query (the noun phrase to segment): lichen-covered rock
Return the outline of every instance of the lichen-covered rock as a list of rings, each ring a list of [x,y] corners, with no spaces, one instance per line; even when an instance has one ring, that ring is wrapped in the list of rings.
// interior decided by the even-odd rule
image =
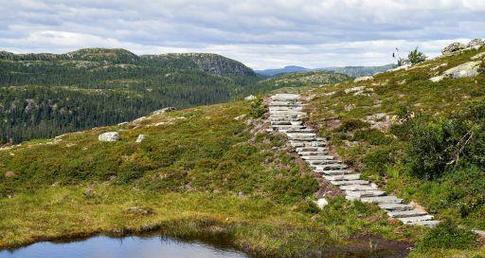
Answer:
[[[7,178],[11,178],[16,177],[16,174],[12,171],[9,171],[5,172],[4,176]]]
[[[101,134],[98,136],[98,140],[104,142],[114,142],[119,140],[120,138],[119,133],[117,132],[108,132]]]
[[[244,98],[246,101],[251,101],[256,99],[257,98],[253,95],[250,95]]]
[[[372,80],[373,78],[373,76],[362,76],[364,77],[359,77],[355,79],[354,78],[354,82],[359,82],[363,81]]]
[[[454,42],[442,49],[442,51],[441,51],[443,55],[449,55],[453,53],[466,48],[467,46],[465,44],[458,42]]]
[[[319,209],[323,209],[327,204],[328,206],[328,202],[325,198],[321,198],[316,201],[315,202],[315,203]]]
[[[135,142],[138,143],[144,142],[142,141],[145,139],[145,135],[144,134],[140,134],[140,136],[139,134]]]
[[[441,75],[430,78],[431,81],[436,82],[440,81],[445,78],[452,78],[454,79],[468,77],[473,77],[478,75],[479,73],[480,61],[471,61],[454,67],[447,70]]]
[[[473,48],[477,49],[484,45],[485,43],[485,41],[479,38],[471,40],[467,45],[467,48]]]

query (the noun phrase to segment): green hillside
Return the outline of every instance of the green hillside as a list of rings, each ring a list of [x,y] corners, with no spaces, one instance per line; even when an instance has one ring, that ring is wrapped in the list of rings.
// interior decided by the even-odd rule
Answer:
[[[345,161],[369,179],[383,187],[389,193],[394,193],[405,200],[417,202],[442,221],[450,220],[464,228],[484,230],[485,226],[485,79],[485,46],[478,49],[473,49],[437,58],[406,68],[379,74],[370,79],[350,81],[308,91],[312,98],[307,108],[310,114],[309,123],[318,127],[321,135],[329,137],[336,151]],[[464,65],[470,65],[458,75],[471,74],[470,66],[477,65],[481,67],[476,76],[457,78],[448,78],[435,82],[430,80]],[[438,257],[452,257],[452,251],[441,253],[430,247],[429,254]],[[442,234],[440,239],[435,239],[434,247],[449,240],[450,235]],[[442,249],[452,248],[453,244],[441,244]]]
[[[214,54],[173,54],[138,56],[124,49],[83,49],[65,54],[14,54],[0,51],[0,143],[11,142],[15,143],[34,138],[51,137],[65,132],[128,121],[163,107],[172,106],[179,108],[223,102],[239,97],[266,90],[256,83],[259,79],[251,69],[236,61]]]

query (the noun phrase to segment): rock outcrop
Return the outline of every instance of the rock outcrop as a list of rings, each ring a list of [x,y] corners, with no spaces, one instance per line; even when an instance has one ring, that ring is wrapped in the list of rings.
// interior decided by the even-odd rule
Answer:
[[[461,51],[465,50],[474,49],[478,49],[484,45],[485,45],[485,41],[481,39],[477,38],[470,41],[469,43],[465,44],[458,42],[454,42],[442,49],[442,51],[441,51],[443,55],[450,55],[461,52]]]
[[[144,134],[140,134],[140,136],[139,134],[135,142],[138,143],[140,143],[144,141],[145,137],[145,135]]]
[[[458,42],[454,42],[442,49],[442,51],[441,51],[443,55],[448,55],[458,51],[466,48],[466,45],[462,43]]]
[[[117,132],[105,132],[107,133],[103,133],[98,136],[98,140],[104,142],[114,142],[119,140],[120,138],[119,133]]]
[[[468,77],[473,77],[478,75],[479,73],[479,69],[481,61],[469,61],[471,62],[464,63],[455,67],[451,68],[447,70],[441,75],[430,78],[431,81],[436,82],[443,80],[445,78],[450,78],[454,79]]]

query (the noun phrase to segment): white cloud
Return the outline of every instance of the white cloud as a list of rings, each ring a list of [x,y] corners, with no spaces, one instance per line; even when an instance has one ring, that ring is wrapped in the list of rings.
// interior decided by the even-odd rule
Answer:
[[[428,55],[436,55],[444,44],[453,40],[483,37],[485,24],[485,2],[476,0],[430,0],[426,1],[410,0],[271,0],[264,1],[254,0],[229,1],[219,0],[165,0],[161,1],[145,0],[96,1],[92,0],[73,1],[35,0],[0,0],[0,49],[12,50],[18,52],[64,52],[84,47],[123,47],[139,54],[173,51],[178,52],[200,51],[205,52],[216,52],[242,61],[255,68],[270,67],[292,64],[314,67],[330,65],[364,65],[389,63],[392,50],[396,47],[407,50],[419,45]]]

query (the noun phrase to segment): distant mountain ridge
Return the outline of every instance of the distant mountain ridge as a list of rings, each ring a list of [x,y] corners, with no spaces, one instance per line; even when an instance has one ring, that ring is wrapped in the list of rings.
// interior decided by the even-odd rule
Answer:
[[[74,61],[103,62],[113,64],[139,64],[158,65],[164,67],[169,67],[181,69],[197,69],[214,74],[223,75],[254,76],[254,71],[240,62],[217,54],[207,53],[171,53],[155,55],[137,55],[127,50],[123,49],[85,48],[63,54],[39,53],[17,54],[4,51],[0,51],[0,60],[23,61]]]
[[[377,66],[351,66],[337,67],[311,68],[307,68],[299,66],[286,66],[282,68],[270,69],[258,70],[254,71],[259,75],[271,77],[291,73],[295,73],[315,71],[327,71],[345,74],[353,77],[366,76],[386,71],[395,67],[392,63],[387,65]]]
[[[252,69],[239,62],[217,54],[203,53],[177,53],[154,55],[137,55],[124,49],[86,48],[62,54],[40,53],[16,54],[0,50],[0,144],[7,142],[20,142],[24,140],[41,137],[50,137],[70,131],[74,131],[131,120],[167,106],[180,108],[224,102],[278,87],[273,85],[259,85],[261,78]]]

